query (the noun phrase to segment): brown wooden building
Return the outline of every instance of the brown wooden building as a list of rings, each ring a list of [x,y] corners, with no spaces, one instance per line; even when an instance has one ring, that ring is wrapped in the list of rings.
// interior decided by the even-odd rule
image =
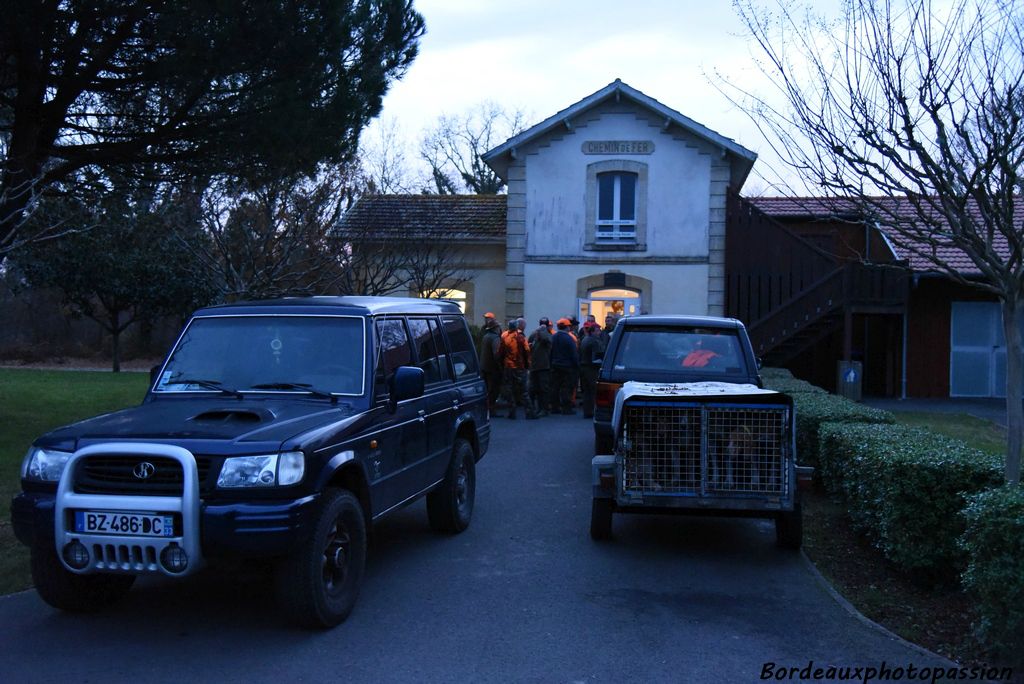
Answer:
[[[799,377],[836,390],[838,363],[846,359],[863,363],[863,393],[870,396],[905,397],[1001,397],[1005,391],[1005,352],[998,301],[980,290],[959,284],[938,273],[927,261],[889,238],[884,227],[867,221],[851,206],[848,212],[821,198],[733,197],[730,202],[727,232],[727,313],[747,322],[757,351],[768,364],[788,367]],[[946,258],[967,275],[978,272],[964,255],[951,250]]]

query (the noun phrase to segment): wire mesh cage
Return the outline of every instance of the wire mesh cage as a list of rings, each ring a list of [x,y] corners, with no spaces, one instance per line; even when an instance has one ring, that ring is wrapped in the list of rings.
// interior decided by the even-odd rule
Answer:
[[[622,417],[623,491],[662,494],[719,495],[745,494],[778,496],[787,493],[786,465],[787,411],[784,407],[709,407],[697,405],[630,405],[627,401]]]

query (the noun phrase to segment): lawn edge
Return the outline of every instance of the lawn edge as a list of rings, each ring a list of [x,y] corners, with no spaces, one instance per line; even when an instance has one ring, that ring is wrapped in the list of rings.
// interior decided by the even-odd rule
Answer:
[[[850,615],[865,625],[920,654],[929,657],[934,658],[952,668],[960,668],[960,664],[900,636],[879,623],[872,620],[859,611],[849,600],[844,597],[818,569],[814,563],[801,548],[799,554],[805,566],[818,583],[831,597],[838,604]]]

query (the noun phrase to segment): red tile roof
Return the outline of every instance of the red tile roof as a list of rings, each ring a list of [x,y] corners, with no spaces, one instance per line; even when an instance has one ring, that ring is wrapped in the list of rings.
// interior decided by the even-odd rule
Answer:
[[[980,270],[962,250],[946,241],[933,246],[925,239],[904,236],[886,225],[899,221],[909,225],[921,222],[909,200],[902,198],[870,198],[860,201],[850,199],[811,197],[750,197],[745,199],[765,213],[777,219],[813,219],[858,220],[868,212],[878,216],[879,227],[892,246],[897,258],[906,261],[911,269],[923,272],[940,270],[928,256],[932,254],[950,267],[966,275],[980,274]],[[1005,236],[996,232],[991,246],[1003,261],[1010,259],[1010,248]],[[1024,211],[1018,211],[1015,221],[1018,232],[1024,233]],[[981,224],[981,215],[976,204],[971,203],[971,212]],[[937,215],[935,221],[941,225],[946,225],[946,221]]]
[[[405,239],[412,240],[441,238],[463,242],[504,242],[506,231],[507,199],[506,195],[367,195],[359,199],[344,215],[339,225],[338,233],[373,236],[388,239]]]

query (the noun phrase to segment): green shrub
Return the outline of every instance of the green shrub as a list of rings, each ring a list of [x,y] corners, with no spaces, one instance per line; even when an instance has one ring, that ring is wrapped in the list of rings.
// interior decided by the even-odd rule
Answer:
[[[766,367],[759,370],[759,372],[763,380],[774,379],[793,379],[794,375],[786,368]]]
[[[972,496],[965,509],[966,529],[960,540],[961,547],[967,554],[968,564],[962,580],[965,588],[974,593],[979,601],[980,622],[976,627],[979,638],[995,659],[1016,668],[1024,668],[1024,487],[1011,485],[1005,486]]]
[[[967,496],[997,485],[1002,479],[1001,458],[970,447],[963,442],[922,429],[900,425],[885,425],[826,423],[820,430],[822,475],[830,489],[843,494],[852,521],[893,564],[905,571],[914,572],[919,579],[941,581],[953,579],[965,566],[967,558],[956,542],[965,529],[961,513]]]
[[[827,394],[827,391],[806,381],[793,378],[770,378],[765,380],[765,386],[770,389],[792,395],[798,393]]]
[[[842,397],[829,394],[805,393],[792,394],[796,419],[796,442],[798,462],[817,467],[819,463],[819,451],[818,430],[823,423],[830,422],[853,423],[875,423],[890,424],[895,423],[895,416],[888,411],[867,407]]]

